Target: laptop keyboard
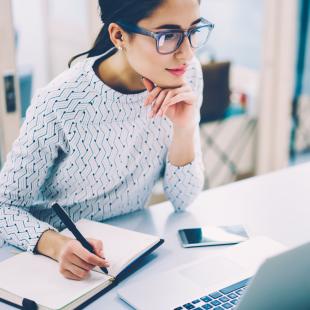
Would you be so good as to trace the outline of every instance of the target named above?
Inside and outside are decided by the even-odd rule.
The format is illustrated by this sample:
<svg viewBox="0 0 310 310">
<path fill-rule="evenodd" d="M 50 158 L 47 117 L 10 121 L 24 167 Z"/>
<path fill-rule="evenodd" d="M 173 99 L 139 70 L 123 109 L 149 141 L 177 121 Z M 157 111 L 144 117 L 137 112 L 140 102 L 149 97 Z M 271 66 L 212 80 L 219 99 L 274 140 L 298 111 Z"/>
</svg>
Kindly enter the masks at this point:
<svg viewBox="0 0 310 310">
<path fill-rule="evenodd" d="M 236 306 L 240 298 L 243 293 L 250 278 L 248 278 L 239 282 L 222 289 L 213 293 L 194 300 L 186 304 L 174 308 L 174 310 L 182 310 L 186 309 L 191 310 L 203 310 L 208 309 L 217 310 L 234 309 Z"/>
</svg>

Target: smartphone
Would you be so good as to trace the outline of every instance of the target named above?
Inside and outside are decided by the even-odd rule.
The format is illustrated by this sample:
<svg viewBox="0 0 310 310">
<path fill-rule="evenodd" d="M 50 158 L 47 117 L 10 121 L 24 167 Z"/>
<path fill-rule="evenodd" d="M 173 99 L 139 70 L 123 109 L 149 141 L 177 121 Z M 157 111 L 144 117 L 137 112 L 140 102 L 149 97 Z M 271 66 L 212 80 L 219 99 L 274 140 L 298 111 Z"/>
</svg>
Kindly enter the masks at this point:
<svg viewBox="0 0 310 310">
<path fill-rule="evenodd" d="M 207 246 L 222 245 L 235 244 L 244 241 L 248 239 L 248 235 L 243 226 L 242 225 L 222 226 L 212 226 L 210 225 L 199 228 L 191 228 L 178 230 L 179 235 L 181 240 L 182 246 L 187 248 L 190 247 L 196 247 Z"/>
</svg>

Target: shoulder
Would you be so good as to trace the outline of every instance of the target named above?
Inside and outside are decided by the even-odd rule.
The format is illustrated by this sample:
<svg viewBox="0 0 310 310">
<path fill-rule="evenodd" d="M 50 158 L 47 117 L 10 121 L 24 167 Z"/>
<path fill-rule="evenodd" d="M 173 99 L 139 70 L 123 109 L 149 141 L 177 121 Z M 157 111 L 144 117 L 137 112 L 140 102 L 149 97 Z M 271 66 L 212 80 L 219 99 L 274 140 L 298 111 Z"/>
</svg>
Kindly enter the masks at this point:
<svg viewBox="0 0 310 310">
<path fill-rule="evenodd" d="M 186 73 L 186 79 L 188 83 L 192 86 L 193 91 L 197 94 L 198 98 L 198 108 L 200 109 L 203 99 L 203 92 L 204 84 L 203 79 L 202 66 L 200 62 L 196 56 L 194 56 L 189 65 L 188 69 Z"/>
<path fill-rule="evenodd" d="M 197 73 L 195 74 L 200 74 L 202 71 L 202 66 L 198 58 L 196 57 L 198 56 L 194 56 L 190 63 L 190 68 L 195 72 Z"/>
<path fill-rule="evenodd" d="M 78 87 L 81 82 L 86 79 L 84 78 L 85 68 L 87 65 L 87 60 L 84 60 L 79 62 L 61 73 L 55 77 L 45 86 L 37 90 L 37 93 L 43 94 L 48 93 L 57 92 L 57 91 L 62 89 Z"/>
<path fill-rule="evenodd" d="M 47 110 L 52 109 L 56 109 L 59 105 L 58 103 L 67 101 L 71 97 L 73 93 L 82 92 L 85 88 L 85 83 L 89 84 L 88 78 L 86 72 L 88 64 L 88 59 L 86 59 L 77 63 L 70 68 L 64 71 L 52 80 L 45 86 L 36 90 L 32 99 L 31 106 L 44 106 Z"/>
<path fill-rule="evenodd" d="M 200 62 L 196 56 L 193 58 L 189 64 L 186 74 L 186 80 L 191 84 L 192 84 L 194 90 L 199 91 L 201 92 L 202 90 L 203 82 L 202 67 Z"/>
</svg>

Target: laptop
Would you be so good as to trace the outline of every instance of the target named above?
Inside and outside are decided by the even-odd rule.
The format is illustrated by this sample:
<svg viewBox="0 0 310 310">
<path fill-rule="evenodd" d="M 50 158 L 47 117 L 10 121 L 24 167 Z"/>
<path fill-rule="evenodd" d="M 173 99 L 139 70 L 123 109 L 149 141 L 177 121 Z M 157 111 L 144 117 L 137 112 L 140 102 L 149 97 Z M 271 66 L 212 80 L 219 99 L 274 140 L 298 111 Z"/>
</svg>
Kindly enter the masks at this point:
<svg viewBox="0 0 310 310">
<path fill-rule="evenodd" d="M 204 258 L 196 260 L 189 264 L 183 265 L 169 271 L 147 278 L 141 282 L 129 283 L 118 290 L 118 296 L 133 308 L 140 310 L 171 309 L 182 310 L 186 309 L 201 310 L 207 309 L 218 310 L 228 309 L 241 310 L 293 310 L 310 310 L 310 242 L 288 251 L 282 244 L 265 237 L 257 237 L 223 250 L 218 253 L 208 252 Z"/>
</svg>

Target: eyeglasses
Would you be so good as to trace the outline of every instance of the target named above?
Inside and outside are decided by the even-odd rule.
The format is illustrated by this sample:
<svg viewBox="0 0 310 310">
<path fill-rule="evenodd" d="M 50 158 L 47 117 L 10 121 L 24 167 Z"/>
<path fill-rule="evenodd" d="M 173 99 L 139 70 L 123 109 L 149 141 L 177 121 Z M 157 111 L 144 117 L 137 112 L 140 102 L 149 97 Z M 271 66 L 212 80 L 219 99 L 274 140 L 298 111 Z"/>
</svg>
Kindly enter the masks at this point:
<svg viewBox="0 0 310 310">
<path fill-rule="evenodd" d="M 181 45 L 185 37 L 188 37 L 190 44 L 193 49 L 198 49 L 204 46 L 208 40 L 211 33 L 214 28 L 214 24 L 210 22 L 203 18 L 201 18 L 200 25 L 196 26 L 185 31 L 179 29 L 175 29 L 167 30 L 163 31 L 153 32 L 141 27 L 121 21 L 116 22 L 126 31 L 132 33 L 140 34 L 154 38 L 156 41 L 156 49 L 159 54 L 169 54 L 175 52 Z"/>
</svg>

